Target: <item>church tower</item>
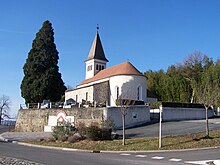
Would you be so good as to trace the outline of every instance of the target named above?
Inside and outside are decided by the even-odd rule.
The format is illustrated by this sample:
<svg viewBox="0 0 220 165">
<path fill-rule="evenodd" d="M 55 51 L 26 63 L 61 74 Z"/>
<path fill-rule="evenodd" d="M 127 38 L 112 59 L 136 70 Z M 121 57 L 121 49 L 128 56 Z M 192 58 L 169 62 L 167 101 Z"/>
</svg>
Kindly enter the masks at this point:
<svg viewBox="0 0 220 165">
<path fill-rule="evenodd" d="M 86 75 L 85 79 L 87 79 L 91 78 L 101 70 L 105 69 L 106 68 L 106 64 L 108 61 L 106 57 L 105 56 L 104 52 L 99 35 L 98 31 L 98 27 L 97 30 L 97 31 L 91 48 L 87 59 L 85 62 L 86 64 Z"/>
</svg>

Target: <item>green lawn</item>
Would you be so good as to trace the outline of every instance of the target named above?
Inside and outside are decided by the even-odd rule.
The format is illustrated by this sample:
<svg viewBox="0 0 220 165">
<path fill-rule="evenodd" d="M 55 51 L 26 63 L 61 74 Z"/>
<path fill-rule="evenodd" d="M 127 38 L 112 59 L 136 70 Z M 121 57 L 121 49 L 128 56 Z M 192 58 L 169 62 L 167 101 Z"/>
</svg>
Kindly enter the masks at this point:
<svg viewBox="0 0 220 165">
<path fill-rule="evenodd" d="M 35 141 L 27 142 L 30 143 L 40 145 L 51 146 L 62 147 L 78 149 L 91 150 L 95 150 L 100 151 L 98 150 L 113 151 L 132 151 L 153 150 L 158 150 L 158 138 L 138 138 L 134 139 L 126 139 L 126 144 L 124 147 L 122 144 L 122 140 L 104 141 L 93 141 L 85 140 L 73 143 L 63 142 L 56 142 L 40 141 L 42 142 Z M 220 130 L 213 130 L 215 131 L 210 131 L 210 138 L 204 138 L 205 133 L 190 134 L 188 135 L 175 136 L 163 137 L 162 140 L 162 149 L 165 150 L 185 149 L 196 148 L 212 147 L 216 146 L 220 146 Z"/>
</svg>

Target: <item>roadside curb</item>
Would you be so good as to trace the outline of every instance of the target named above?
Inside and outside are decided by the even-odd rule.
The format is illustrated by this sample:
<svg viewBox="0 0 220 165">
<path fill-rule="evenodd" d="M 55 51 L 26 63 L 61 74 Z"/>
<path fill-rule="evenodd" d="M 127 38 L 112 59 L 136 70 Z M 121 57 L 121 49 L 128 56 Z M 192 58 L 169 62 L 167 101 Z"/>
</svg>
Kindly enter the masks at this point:
<svg viewBox="0 0 220 165">
<path fill-rule="evenodd" d="M 15 143 L 21 145 L 32 147 L 42 148 L 49 149 L 61 150 L 66 151 L 79 152 L 96 153 L 155 153 L 162 152 L 160 153 L 173 152 L 178 152 L 195 151 L 204 150 L 215 149 L 220 148 L 220 146 L 211 147 L 203 148 L 195 148 L 189 149 L 173 150 L 150 150 L 134 151 L 111 151 L 95 150 L 86 150 L 70 148 L 57 147 L 49 146 L 45 146 L 32 144 L 21 142 L 16 141 L 12 141 L 10 142 Z"/>
<path fill-rule="evenodd" d="M 9 140 L 1 136 L 5 133 L 1 133 L 3 134 L 0 134 L 0 142 L 9 142 Z"/>
</svg>

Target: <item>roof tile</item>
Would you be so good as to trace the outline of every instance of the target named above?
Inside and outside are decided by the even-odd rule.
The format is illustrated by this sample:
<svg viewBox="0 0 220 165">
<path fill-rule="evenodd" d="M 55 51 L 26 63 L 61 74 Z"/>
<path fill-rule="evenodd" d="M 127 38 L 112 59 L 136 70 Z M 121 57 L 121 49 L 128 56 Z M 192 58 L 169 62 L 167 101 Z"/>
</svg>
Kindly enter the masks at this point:
<svg viewBox="0 0 220 165">
<path fill-rule="evenodd" d="M 136 69 L 130 62 L 125 62 L 120 64 L 119 64 L 106 69 L 100 71 L 93 77 L 85 80 L 80 83 L 79 85 L 82 85 L 99 80 L 106 78 L 113 77 L 111 76 L 124 75 L 133 75 L 144 76 L 141 72 Z"/>
</svg>

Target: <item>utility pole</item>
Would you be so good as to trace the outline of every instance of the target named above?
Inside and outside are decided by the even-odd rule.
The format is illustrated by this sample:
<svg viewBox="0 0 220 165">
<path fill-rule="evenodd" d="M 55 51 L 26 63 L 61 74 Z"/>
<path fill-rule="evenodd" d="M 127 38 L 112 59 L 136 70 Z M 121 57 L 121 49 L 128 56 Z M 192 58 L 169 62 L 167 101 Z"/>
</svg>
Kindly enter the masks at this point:
<svg viewBox="0 0 220 165">
<path fill-rule="evenodd" d="M 160 113 L 159 126 L 159 148 L 162 148 L 162 106 L 160 106 L 159 109 Z"/>
</svg>

